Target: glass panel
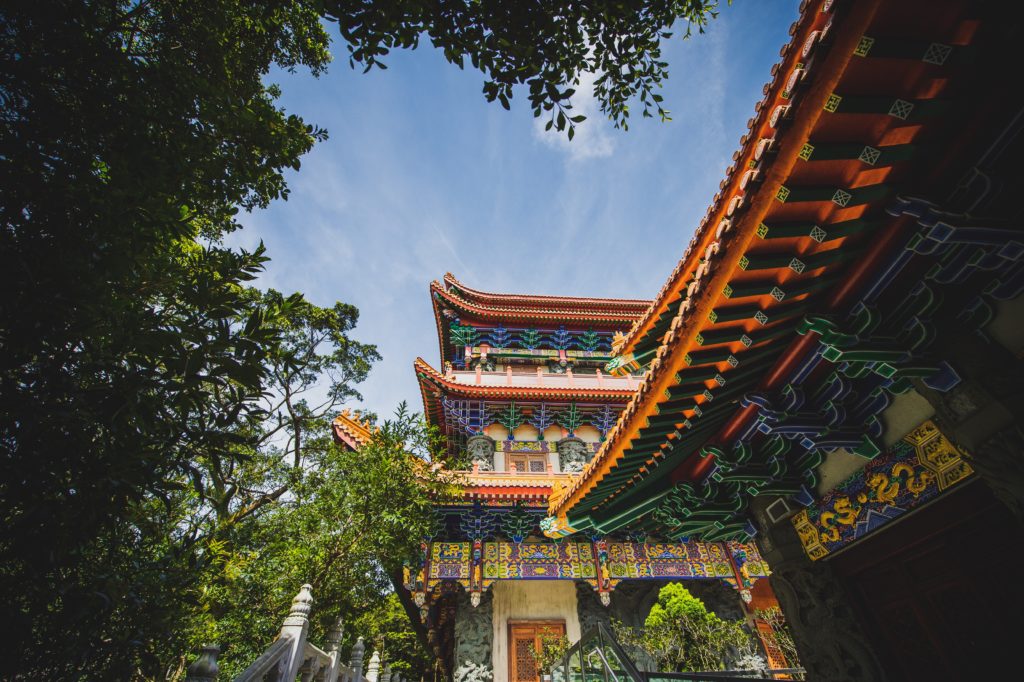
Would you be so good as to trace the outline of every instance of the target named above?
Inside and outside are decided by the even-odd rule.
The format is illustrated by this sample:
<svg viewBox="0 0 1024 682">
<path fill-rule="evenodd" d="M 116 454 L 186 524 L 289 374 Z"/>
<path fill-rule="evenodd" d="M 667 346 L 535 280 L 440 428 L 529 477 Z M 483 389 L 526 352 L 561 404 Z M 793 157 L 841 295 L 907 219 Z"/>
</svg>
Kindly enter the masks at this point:
<svg viewBox="0 0 1024 682">
<path fill-rule="evenodd" d="M 583 678 L 580 653 L 579 649 L 576 649 L 569 658 L 568 665 L 568 678 L 566 682 L 583 682 Z"/>
<path fill-rule="evenodd" d="M 585 676 L 585 682 L 605 682 L 605 672 L 603 663 L 600 654 L 600 638 L 594 638 L 585 643 L 583 650 L 583 660 Z"/>
<path fill-rule="evenodd" d="M 552 682 L 566 682 L 565 668 L 565 664 L 563 663 L 552 667 L 551 674 Z"/>
<path fill-rule="evenodd" d="M 606 661 L 609 674 L 609 680 L 612 682 L 616 681 L 621 682 L 630 678 L 615 649 L 611 646 L 607 646 L 602 649 Z"/>
</svg>

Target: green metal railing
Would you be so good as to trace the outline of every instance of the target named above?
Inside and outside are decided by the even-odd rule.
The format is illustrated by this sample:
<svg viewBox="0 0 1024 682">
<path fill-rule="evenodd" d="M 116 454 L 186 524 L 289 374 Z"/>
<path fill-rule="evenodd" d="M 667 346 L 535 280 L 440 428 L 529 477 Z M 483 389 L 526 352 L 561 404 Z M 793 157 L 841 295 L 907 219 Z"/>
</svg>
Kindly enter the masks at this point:
<svg viewBox="0 0 1024 682">
<path fill-rule="evenodd" d="M 551 670 L 551 682 L 667 682 L 678 681 L 701 682 L 716 682 L 728 680 L 766 681 L 777 679 L 774 675 L 786 675 L 796 679 L 802 676 L 803 669 L 782 669 L 765 671 L 770 677 L 755 677 L 756 673 L 742 671 L 686 672 L 651 672 L 639 670 L 605 624 L 599 624 L 584 635 Z"/>
</svg>

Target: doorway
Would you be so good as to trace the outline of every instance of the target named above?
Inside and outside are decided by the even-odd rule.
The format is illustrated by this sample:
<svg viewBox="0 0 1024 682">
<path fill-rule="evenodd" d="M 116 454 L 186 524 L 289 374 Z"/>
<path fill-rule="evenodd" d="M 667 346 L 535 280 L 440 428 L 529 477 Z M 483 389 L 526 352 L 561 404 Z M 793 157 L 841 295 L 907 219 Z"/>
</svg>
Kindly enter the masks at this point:
<svg viewBox="0 0 1024 682">
<path fill-rule="evenodd" d="M 539 682 L 540 677 L 534 654 L 541 651 L 542 639 L 543 635 L 566 635 L 565 621 L 547 620 L 510 620 L 508 625 L 509 629 L 509 682 Z"/>
<path fill-rule="evenodd" d="M 976 480 L 953 491 L 936 502 L 831 560 L 853 596 L 860 618 L 888 670 L 895 679 L 936 681 L 977 679 L 989 675 L 1006 674 L 1007 662 L 1019 646 L 1019 620 L 1024 603 L 1012 577 L 1020 559 L 1021 529 L 1008 510 L 998 503 L 981 481 Z"/>
</svg>

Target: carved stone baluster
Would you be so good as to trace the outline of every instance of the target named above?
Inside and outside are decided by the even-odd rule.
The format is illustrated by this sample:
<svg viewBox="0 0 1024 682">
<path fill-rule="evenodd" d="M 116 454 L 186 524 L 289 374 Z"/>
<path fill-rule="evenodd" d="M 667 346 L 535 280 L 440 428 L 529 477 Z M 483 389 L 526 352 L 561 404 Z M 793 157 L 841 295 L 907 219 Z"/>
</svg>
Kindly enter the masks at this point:
<svg viewBox="0 0 1024 682">
<path fill-rule="evenodd" d="M 349 666 L 353 672 L 353 682 L 361 682 L 363 678 L 362 673 L 364 653 L 365 653 L 365 646 L 363 638 L 359 637 L 351 652 L 351 658 Z"/>
<path fill-rule="evenodd" d="M 299 670 L 299 674 L 301 682 L 312 682 L 314 678 L 320 670 L 320 662 L 316 656 L 311 656 L 303 661 L 302 665 Z"/>
<path fill-rule="evenodd" d="M 311 611 L 313 602 L 311 591 L 311 585 L 305 583 L 293 600 L 289 614 L 282 626 L 279 637 L 289 639 L 290 643 L 287 653 L 282 659 L 283 663 L 279 669 L 280 681 L 294 682 L 303 661 L 309 625 L 309 615 Z"/>
<path fill-rule="evenodd" d="M 331 628 L 327 634 L 327 646 L 326 651 L 330 658 L 330 662 L 329 666 L 322 669 L 319 679 L 323 682 L 336 682 L 338 678 L 339 669 L 342 665 L 340 655 L 340 643 L 342 639 L 344 630 L 344 625 L 343 618 L 339 617 Z"/>
<path fill-rule="evenodd" d="M 380 657 L 379 652 L 375 650 L 372 654 L 368 664 L 365 678 L 367 682 L 378 682 L 380 671 Z"/>
</svg>

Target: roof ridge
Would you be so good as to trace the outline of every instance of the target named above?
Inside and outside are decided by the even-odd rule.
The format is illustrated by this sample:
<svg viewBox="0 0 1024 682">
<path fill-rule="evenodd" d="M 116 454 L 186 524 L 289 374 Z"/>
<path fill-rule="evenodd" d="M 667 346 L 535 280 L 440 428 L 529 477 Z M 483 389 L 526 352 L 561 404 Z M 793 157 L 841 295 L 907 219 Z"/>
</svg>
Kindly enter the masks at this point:
<svg viewBox="0 0 1024 682">
<path fill-rule="evenodd" d="M 524 300 L 531 299 L 542 302 L 553 302 L 557 301 L 604 304 L 612 306 L 619 305 L 630 307 L 638 307 L 650 304 L 650 299 L 641 299 L 602 297 L 568 296 L 541 294 L 486 292 L 466 285 L 455 277 L 452 273 L 448 272 L 444 277 L 444 282 L 457 289 L 468 294 L 482 298 L 506 300 Z"/>
</svg>

